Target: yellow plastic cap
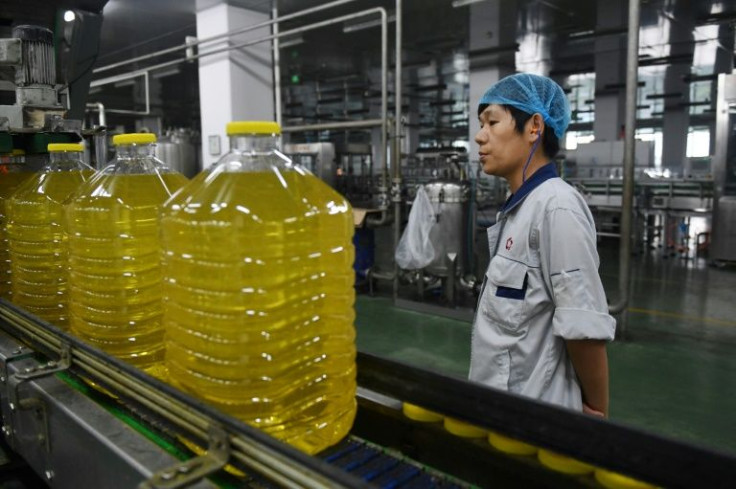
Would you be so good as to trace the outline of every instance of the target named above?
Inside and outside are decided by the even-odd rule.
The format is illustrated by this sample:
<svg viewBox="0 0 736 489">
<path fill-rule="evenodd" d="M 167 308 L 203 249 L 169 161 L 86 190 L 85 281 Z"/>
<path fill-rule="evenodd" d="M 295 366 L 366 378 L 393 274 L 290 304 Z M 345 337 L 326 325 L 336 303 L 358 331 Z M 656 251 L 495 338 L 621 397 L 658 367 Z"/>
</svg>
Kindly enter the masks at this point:
<svg viewBox="0 0 736 489">
<path fill-rule="evenodd" d="M 602 469 L 595 469 L 595 477 L 601 485 L 609 489 L 657 489 L 654 485 L 641 481 L 616 473 Z"/>
<path fill-rule="evenodd" d="M 67 151 L 80 152 L 84 151 L 83 145 L 78 143 L 49 143 L 46 149 L 50 152 L 62 152 Z"/>
<path fill-rule="evenodd" d="M 413 420 L 421 422 L 438 422 L 443 420 L 443 415 L 423 408 L 416 405 L 404 402 L 402 408 L 402 410 L 405 416 Z"/>
<path fill-rule="evenodd" d="M 563 455 L 544 449 L 540 449 L 537 455 L 540 462 L 545 466 L 555 471 L 572 475 L 582 475 L 594 472 L 595 467 L 585 463 Z"/>
<path fill-rule="evenodd" d="M 479 438 L 488 436 L 488 431 L 482 428 L 458 420 L 448 417 L 444 417 L 444 428 L 452 434 L 460 437 L 471 438 Z"/>
<path fill-rule="evenodd" d="M 260 134 L 264 135 L 281 134 L 281 129 L 277 122 L 269 121 L 234 121 L 227 124 L 226 128 L 226 132 L 228 136 L 244 134 Z"/>
<path fill-rule="evenodd" d="M 488 440 L 491 445 L 500 451 L 514 455 L 533 455 L 537 453 L 538 449 L 534 446 L 496 433 L 490 432 L 488 436 Z"/>
<path fill-rule="evenodd" d="M 113 145 L 144 144 L 148 144 L 156 142 L 157 139 L 155 134 L 149 133 L 130 133 L 128 134 L 123 134 L 117 135 L 113 137 Z"/>
</svg>

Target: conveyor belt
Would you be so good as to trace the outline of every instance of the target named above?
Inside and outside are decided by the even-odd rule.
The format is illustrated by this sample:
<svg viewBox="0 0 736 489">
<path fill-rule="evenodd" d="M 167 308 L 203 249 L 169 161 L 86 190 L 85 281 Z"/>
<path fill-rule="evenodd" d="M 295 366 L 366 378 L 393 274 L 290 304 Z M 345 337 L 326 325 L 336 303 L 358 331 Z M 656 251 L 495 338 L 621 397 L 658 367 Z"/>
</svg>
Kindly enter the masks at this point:
<svg viewBox="0 0 736 489">
<path fill-rule="evenodd" d="M 486 429 L 601 467 L 667 487 L 731 487 L 736 457 L 643 432 L 364 353 L 358 353 L 359 413 L 348 439 L 312 458 L 93 348 L 0 299 L 0 406 L 3 418 L 3 432 L 11 447 L 55 487 L 132 487 L 148 479 L 148 487 L 179 487 L 178 482 L 195 483 L 190 487 L 327 487 L 446 488 L 475 486 L 499 488 L 532 487 L 599 487 L 592 476 L 576 477 L 549 471 L 533 456 L 509 456 L 492 448 L 485 438 L 467 439 L 449 434 L 440 423 L 419 423 L 402 416 L 401 403 L 409 402 Z M 69 385 L 81 375 L 114 394 L 114 398 Z M 248 475 L 245 479 L 228 476 L 222 469 L 226 465 Z M 191 444 L 207 449 L 204 454 L 192 459 Z M 79 460 L 85 460 L 85 470 L 77 470 Z"/>
<path fill-rule="evenodd" d="M 380 447 L 375 446 L 352 437 L 318 455 L 320 458 L 379 488 L 386 489 L 434 488 L 439 489 L 458 489 L 469 486 L 451 479 L 445 475 L 422 467 L 406 458 L 390 454 Z"/>
<path fill-rule="evenodd" d="M 398 453 L 391 453 L 382 447 L 368 442 L 355 436 L 350 435 L 336 445 L 317 455 L 319 459 L 376 487 L 388 489 L 422 488 L 431 489 L 462 489 L 470 486 L 453 477 L 420 464 Z M 132 412 L 107 395 L 90 387 L 72 375 L 64 373 L 56 375 L 65 383 L 94 401 L 104 409 L 179 460 L 185 460 L 195 455 L 182 443 L 152 424 L 152 420 L 143 419 L 140 413 Z M 275 487 L 262 478 L 252 475 L 242 478 L 237 478 L 224 474 L 220 474 L 209 479 L 219 487 L 238 487 L 244 484 L 257 487 Z"/>
</svg>

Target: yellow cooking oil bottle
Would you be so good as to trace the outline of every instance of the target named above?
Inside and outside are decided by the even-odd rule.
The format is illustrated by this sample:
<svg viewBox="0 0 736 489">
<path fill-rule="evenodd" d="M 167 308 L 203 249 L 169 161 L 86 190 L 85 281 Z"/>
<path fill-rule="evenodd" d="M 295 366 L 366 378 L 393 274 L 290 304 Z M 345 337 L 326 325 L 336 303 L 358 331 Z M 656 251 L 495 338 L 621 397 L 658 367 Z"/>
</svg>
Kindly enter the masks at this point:
<svg viewBox="0 0 736 489">
<path fill-rule="evenodd" d="M 48 144 L 49 162 L 43 169 L 24 182 L 6 202 L 8 246 L 11 266 L 12 292 L 13 302 L 39 317 L 63 329 L 68 327 L 67 297 L 68 267 L 67 244 L 63 221 L 65 203 L 74 191 L 94 174 L 94 170 L 82 161 L 83 145 L 76 143 Z"/>
<path fill-rule="evenodd" d="M 10 300 L 12 293 L 11 270 L 8 239 L 7 234 L 7 217 L 6 204 L 8 199 L 22 183 L 33 176 L 33 172 L 29 170 L 25 160 L 25 151 L 18 149 L 14 149 L 9 153 L 0 155 L 0 298 Z"/>
<path fill-rule="evenodd" d="M 172 170 L 154 156 L 155 134 L 134 133 L 113 136 L 116 155 L 109 165 L 82 186 L 72 197 L 67 206 L 66 222 L 69 246 L 69 301 L 70 323 L 72 332 L 88 343 L 147 371 L 154 376 L 165 377 L 162 315 L 159 216 L 163 203 L 189 180 Z"/>
<path fill-rule="evenodd" d="M 315 453 L 341 440 L 350 430 L 356 411 L 355 395 L 356 389 L 353 271 L 353 218 L 350 204 L 331 188 L 279 152 L 280 127 L 274 122 L 233 122 L 227 125 L 231 150 L 168 201 L 161 216 L 164 278 L 164 322 L 166 330 L 166 363 L 171 384 L 308 453 Z"/>
</svg>

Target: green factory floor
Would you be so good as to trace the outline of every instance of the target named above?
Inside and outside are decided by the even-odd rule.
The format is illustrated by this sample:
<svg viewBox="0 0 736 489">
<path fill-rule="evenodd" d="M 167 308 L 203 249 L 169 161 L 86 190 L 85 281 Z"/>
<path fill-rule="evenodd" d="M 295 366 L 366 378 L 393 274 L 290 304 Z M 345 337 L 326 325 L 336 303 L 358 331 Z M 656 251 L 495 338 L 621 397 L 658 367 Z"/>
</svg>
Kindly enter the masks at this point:
<svg viewBox="0 0 736 489">
<path fill-rule="evenodd" d="M 663 258 L 658 250 L 634 259 L 632 293 L 625 339 L 610 343 L 609 350 L 611 398 L 611 419 L 626 424 L 721 451 L 736 452 L 736 349 L 736 268 L 710 268 L 702 257 L 687 260 L 677 257 Z M 469 362 L 471 323 L 395 308 L 390 298 L 359 295 L 356 303 L 357 317 L 358 345 L 361 350 L 452 375 L 466 376 Z M 601 246 L 601 275 L 610 300 L 617 300 L 618 253 L 613 242 Z"/>
</svg>

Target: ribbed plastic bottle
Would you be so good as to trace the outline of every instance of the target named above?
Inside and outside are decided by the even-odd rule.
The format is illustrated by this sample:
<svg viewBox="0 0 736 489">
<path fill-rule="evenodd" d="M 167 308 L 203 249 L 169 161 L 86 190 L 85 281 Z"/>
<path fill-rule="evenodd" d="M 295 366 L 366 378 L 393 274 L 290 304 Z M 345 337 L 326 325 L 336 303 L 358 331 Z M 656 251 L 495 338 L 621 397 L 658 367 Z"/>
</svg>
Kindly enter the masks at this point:
<svg viewBox="0 0 736 489">
<path fill-rule="evenodd" d="M 68 266 L 67 240 L 64 230 L 64 206 L 69 197 L 87 180 L 94 174 L 94 170 L 82 161 L 83 145 L 70 143 L 66 144 L 48 144 L 50 163 L 20 186 L 6 203 L 7 217 L 7 231 L 12 274 L 12 301 L 41 318 L 65 329 L 68 325 L 68 300 L 67 296 Z"/>
<path fill-rule="evenodd" d="M 11 153 L 0 155 L 0 298 L 10 300 L 12 293 L 11 269 L 7 231 L 7 215 L 6 206 L 8 198 L 15 192 L 20 185 L 33 176 L 33 172 L 29 171 L 25 162 L 25 151 L 15 149 Z"/>
<path fill-rule="evenodd" d="M 169 380 L 180 388 L 306 452 L 315 453 L 340 440 L 349 432 L 356 412 L 355 395 L 356 390 L 353 270 L 353 218 L 350 204 L 328 186 L 277 151 L 280 137 L 280 126 L 271 122 L 234 122 L 227 125 L 231 151 L 195 179 L 166 204 L 162 217 L 165 323 Z"/>
<path fill-rule="evenodd" d="M 155 134 L 123 134 L 113 137 L 116 155 L 109 165 L 81 187 L 67 205 L 67 230 L 69 242 L 70 285 L 70 322 L 72 332 L 90 344 L 160 377 L 165 376 L 162 315 L 159 219 L 163 203 L 188 181 L 184 176 L 167 168 L 164 163 L 154 157 Z"/>
</svg>

